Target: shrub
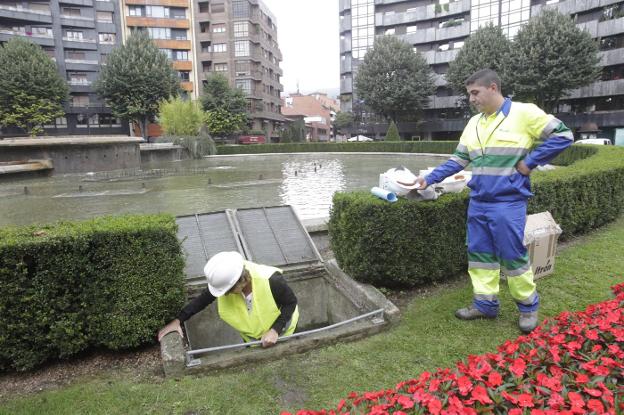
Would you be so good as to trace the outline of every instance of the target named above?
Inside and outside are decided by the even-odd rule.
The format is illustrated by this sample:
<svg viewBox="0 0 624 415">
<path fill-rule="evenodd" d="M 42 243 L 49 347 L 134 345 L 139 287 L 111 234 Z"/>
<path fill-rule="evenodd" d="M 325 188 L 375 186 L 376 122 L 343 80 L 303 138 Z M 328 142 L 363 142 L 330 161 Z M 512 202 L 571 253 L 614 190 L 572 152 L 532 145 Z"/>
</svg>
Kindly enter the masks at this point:
<svg viewBox="0 0 624 415">
<path fill-rule="evenodd" d="M 165 134 L 171 136 L 194 136 L 198 134 L 203 124 L 204 120 L 205 114 L 197 101 L 185 100 L 179 97 L 175 97 L 161 102 L 159 110 L 159 122 Z"/>
<path fill-rule="evenodd" d="M 214 140 L 206 134 L 199 134 L 201 135 L 183 136 L 165 136 L 159 141 L 164 142 L 172 142 L 173 144 L 180 145 L 186 149 L 193 158 L 201 158 L 208 155 L 213 155 L 217 152 Z"/>
<path fill-rule="evenodd" d="M 401 139 L 396 123 L 392 121 L 389 126 L 385 137 L 385 141 L 400 141 Z"/>
<path fill-rule="evenodd" d="M 426 282 L 450 278 L 466 270 L 465 237 L 466 210 L 468 199 L 468 190 L 458 194 L 444 195 L 435 201 L 423 202 L 403 200 L 390 204 L 364 192 L 338 193 L 334 195 L 329 224 L 330 244 L 342 269 L 357 280 L 384 286 L 416 286 Z M 624 149 L 613 147 L 596 147 L 573 146 L 559 157 L 559 161 L 571 165 L 548 172 L 535 172 L 532 182 L 534 196 L 529 203 L 529 214 L 549 210 L 563 230 L 562 238 L 582 233 L 614 220 L 622 211 L 624 204 Z"/>
<path fill-rule="evenodd" d="M 115 350 L 134 347 L 154 341 L 157 330 L 180 309 L 183 303 L 183 268 L 184 264 L 173 218 L 167 215 L 104 217 L 84 222 L 63 222 L 51 225 L 3 228 L 0 234 L 0 370 L 14 369 L 23 370 L 32 368 L 51 358 L 64 358 L 92 347 L 103 347 Z"/>
<path fill-rule="evenodd" d="M 307 152 L 391 152 L 424 153 L 452 154 L 457 145 L 457 141 L 434 141 L 406 142 L 403 141 L 399 142 L 374 142 L 322 143 L 318 142 L 308 143 L 265 144 L 257 145 L 233 146 L 220 146 L 216 148 L 219 155 L 234 154 L 288 153 Z"/>
</svg>

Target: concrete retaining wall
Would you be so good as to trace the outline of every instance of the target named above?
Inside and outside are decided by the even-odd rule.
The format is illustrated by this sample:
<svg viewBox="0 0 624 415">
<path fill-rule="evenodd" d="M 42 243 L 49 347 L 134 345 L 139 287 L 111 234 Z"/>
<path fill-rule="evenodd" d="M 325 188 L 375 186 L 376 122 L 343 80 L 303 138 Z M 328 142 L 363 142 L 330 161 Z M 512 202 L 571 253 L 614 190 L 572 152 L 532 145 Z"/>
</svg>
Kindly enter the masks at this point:
<svg viewBox="0 0 624 415">
<path fill-rule="evenodd" d="M 139 168 L 141 160 L 139 145 L 143 139 L 123 136 L 103 137 L 89 137 L 77 136 L 72 137 L 37 138 L 33 139 L 6 139 L 0 141 L 0 162 L 40 159 L 50 159 L 54 167 L 52 174 L 77 173 L 124 169 Z"/>
</svg>

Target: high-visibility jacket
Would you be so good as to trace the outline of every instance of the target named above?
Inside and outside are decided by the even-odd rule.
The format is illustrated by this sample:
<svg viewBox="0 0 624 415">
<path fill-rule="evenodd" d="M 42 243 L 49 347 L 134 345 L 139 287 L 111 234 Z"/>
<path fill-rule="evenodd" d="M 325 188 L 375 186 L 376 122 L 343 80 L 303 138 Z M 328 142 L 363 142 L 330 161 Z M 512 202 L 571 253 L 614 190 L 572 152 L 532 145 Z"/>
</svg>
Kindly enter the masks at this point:
<svg viewBox="0 0 624 415">
<path fill-rule="evenodd" d="M 259 339 L 269 330 L 280 315 L 280 311 L 273 297 L 270 287 L 269 278 L 276 272 L 282 272 L 280 269 L 247 261 L 243 263 L 251 275 L 252 295 L 252 309 L 249 313 L 244 297 L 239 294 L 226 294 L 217 299 L 218 312 L 221 319 L 237 330 L 245 341 Z M 294 311 L 288 328 L 282 335 L 289 335 L 294 333 L 299 316 L 298 305 Z"/>
<path fill-rule="evenodd" d="M 573 134 L 560 120 L 546 113 L 533 104 L 514 102 L 507 98 L 499 110 L 488 117 L 484 114 L 477 114 L 470 119 L 462 134 L 459 144 L 454 153 L 447 162 L 441 165 L 425 178 L 428 185 L 440 182 L 445 178 L 460 171 L 470 164 L 472 168 L 472 179 L 468 184 L 471 190 L 470 197 L 487 202 L 525 200 L 532 196 L 529 178 L 516 171 L 515 165 L 522 159 L 530 169 L 547 163 L 562 151 L 573 143 Z M 538 139 L 545 141 L 536 148 L 531 150 Z"/>
</svg>

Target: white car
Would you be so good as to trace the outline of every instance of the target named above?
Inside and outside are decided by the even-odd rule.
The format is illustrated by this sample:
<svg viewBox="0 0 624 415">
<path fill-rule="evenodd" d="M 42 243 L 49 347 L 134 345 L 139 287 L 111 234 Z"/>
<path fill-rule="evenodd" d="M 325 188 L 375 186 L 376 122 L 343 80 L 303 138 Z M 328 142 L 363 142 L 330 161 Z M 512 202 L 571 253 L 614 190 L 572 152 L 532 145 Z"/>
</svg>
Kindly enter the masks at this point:
<svg viewBox="0 0 624 415">
<path fill-rule="evenodd" d="M 585 144 L 604 145 L 611 145 L 613 144 L 611 140 L 607 138 L 592 138 L 588 139 L 582 139 L 575 141 L 575 144 Z"/>
</svg>

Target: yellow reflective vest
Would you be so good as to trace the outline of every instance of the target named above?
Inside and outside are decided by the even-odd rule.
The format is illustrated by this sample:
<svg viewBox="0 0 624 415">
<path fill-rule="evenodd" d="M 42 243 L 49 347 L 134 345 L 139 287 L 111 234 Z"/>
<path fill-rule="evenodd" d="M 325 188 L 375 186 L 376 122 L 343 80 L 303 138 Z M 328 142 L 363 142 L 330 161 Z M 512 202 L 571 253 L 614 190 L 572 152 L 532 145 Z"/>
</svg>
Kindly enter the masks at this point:
<svg viewBox="0 0 624 415">
<path fill-rule="evenodd" d="M 281 313 L 273 297 L 270 287 L 269 278 L 276 272 L 282 272 L 280 269 L 247 261 L 244 261 L 244 265 L 251 275 L 252 293 L 252 311 L 248 311 L 245 300 L 241 294 L 226 294 L 217 299 L 218 312 L 221 319 L 238 331 L 246 342 L 251 340 L 260 339 L 272 326 Z M 299 317 L 298 306 L 294 310 L 288 329 L 282 335 L 289 335 L 294 333 Z"/>
</svg>

